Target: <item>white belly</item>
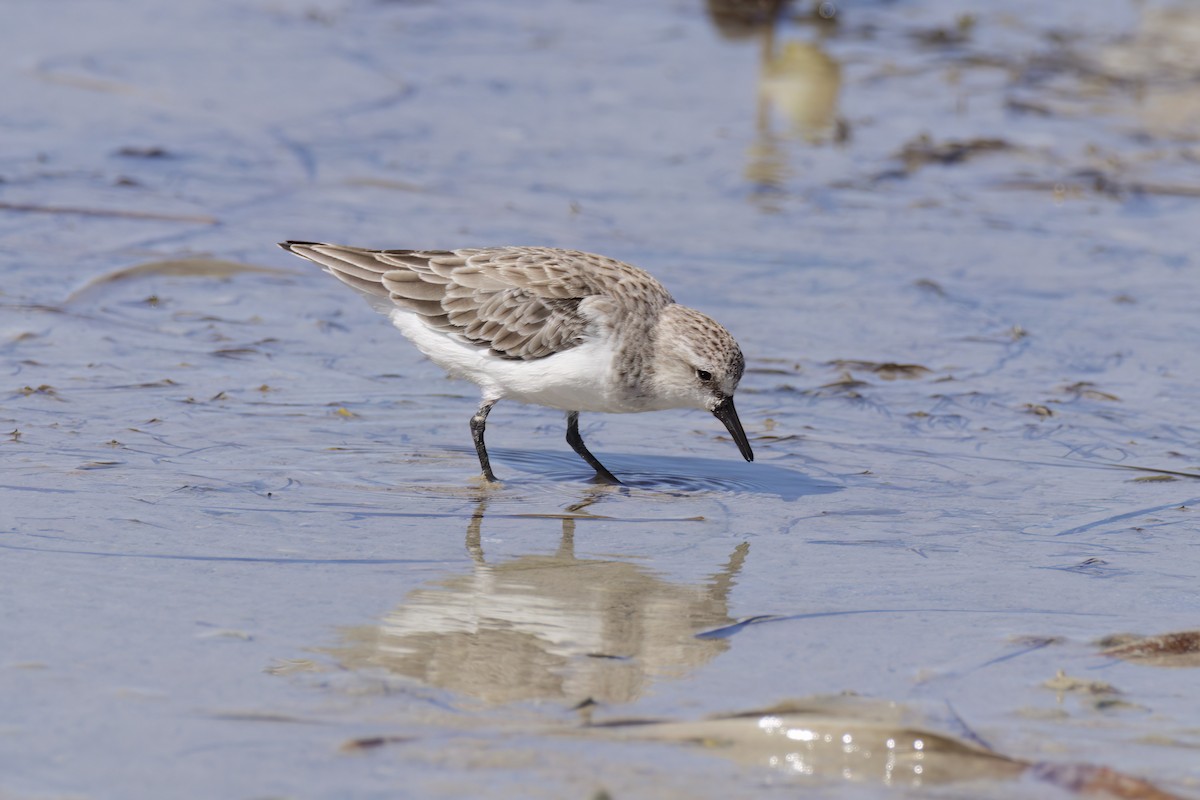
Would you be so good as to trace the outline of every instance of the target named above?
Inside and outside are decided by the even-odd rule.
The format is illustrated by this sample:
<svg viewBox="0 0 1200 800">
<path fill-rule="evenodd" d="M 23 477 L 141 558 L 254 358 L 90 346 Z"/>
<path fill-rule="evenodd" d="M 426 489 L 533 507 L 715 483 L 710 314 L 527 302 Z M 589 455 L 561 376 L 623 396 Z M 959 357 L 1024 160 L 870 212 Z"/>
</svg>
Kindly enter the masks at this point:
<svg viewBox="0 0 1200 800">
<path fill-rule="evenodd" d="M 642 410 L 631 406 L 611 380 L 614 351 L 610 343 L 603 340 L 593 340 L 557 354 L 530 361 L 503 359 L 491 354 L 487 350 L 463 343 L 448 335 L 432 330 L 410 312 L 395 310 L 390 315 L 393 324 L 429 358 L 454 376 L 464 378 L 479 385 L 486 399 L 509 399 L 564 410 L 614 413 Z"/>
</svg>

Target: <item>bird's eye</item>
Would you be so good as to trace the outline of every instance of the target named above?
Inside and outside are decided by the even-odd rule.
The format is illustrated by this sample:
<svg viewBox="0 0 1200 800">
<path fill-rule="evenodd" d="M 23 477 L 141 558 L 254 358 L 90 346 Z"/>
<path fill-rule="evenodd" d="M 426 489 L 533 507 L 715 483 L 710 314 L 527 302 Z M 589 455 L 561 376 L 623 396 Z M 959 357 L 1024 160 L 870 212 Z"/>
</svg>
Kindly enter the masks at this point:
<svg viewBox="0 0 1200 800">
<path fill-rule="evenodd" d="M 697 372 L 697 376 L 702 382 L 706 382 L 712 380 L 712 374 L 709 372 L 698 368 Z"/>
</svg>

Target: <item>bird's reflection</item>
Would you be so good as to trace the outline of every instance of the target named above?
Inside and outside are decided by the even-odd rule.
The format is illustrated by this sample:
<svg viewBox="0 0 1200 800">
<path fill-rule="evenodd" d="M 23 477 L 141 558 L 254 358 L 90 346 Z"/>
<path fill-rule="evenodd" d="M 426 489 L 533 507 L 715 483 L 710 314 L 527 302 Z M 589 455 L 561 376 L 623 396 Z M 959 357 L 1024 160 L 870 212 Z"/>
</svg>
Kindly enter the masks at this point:
<svg viewBox="0 0 1200 800">
<path fill-rule="evenodd" d="M 731 41 L 758 38 L 760 52 L 755 121 L 755 137 L 749 148 L 745 174 L 752 187 L 751 200 L 764 211 L 778 211 L 788 182 L 793 176 L 790 148 L 793 142 L 815 145 L 844 141 L 848 134 L 847 126 L 838 116 L 838 101 L 841 88 L 841 66 L 818 42 L 796 39 L 779 42 L 778 33 L 789 4 L 786 0 L 706 0 L 706 10 L 710 20 L 724 38 Z M 829 24 L 818 24 L 818 37 L 834 28 Z M 817 12 L 809 21 L 826 19 L 824 14 Z"/>
<path fill-rule="evenodd" d="M 634 564 L 614 559 L 577 558 L 574 549 L 576 522 L 588 515 L 581 512 L 605 493 L 600 486 L 561 516 L 562 535 L 556 553 L 528 555 L 496 563 L 488 562 L 480 539 L 488 502 L 481 498 L 466 530 L 466 547 L 473 563 L 472 569 L 414 590 L 377 624 L 346 629 L 343 644 L 329 651 L 345 666 L 354 669 L 382 669 L 493 704 L 538 699 L 564 700 L 570 703 L 627 703 L 639 697 L 655 679 L 682 677 L 728 648 L 728 641 L 695 639 L 700 630 L 728 624 L 727 597 L 750 547 L 745 542 L 734 549 L 726 564 L 696 586 L 670 582 Z"/>
<path fill-rule="evenodd" d="M 845 126 L 837 117 L 838 100 L 841 84 L 841 66 L 817 44 L 796 40 L 777 45 L 772 25 L 763 31 L 756 111 L 756 137 L 749 149 L 746 176 L 753 186 L 752 199 L 762 210 L 777 210 L 777 199 L 792 176 L 788 147 L 793 140 L 815 145 L 845 138 Z"/>
<path fill-rule="evenodd" d="M 765 28 L 774 26 L 781 15 L 790 4 L 790 0 L 706 0 L 705 4 L 706 12 L 713 25 L 723 38 L 734 40 L 752 38 L 757 35 Z"/>
<path fill-rule="evenodd" d="M 1105 101 L 1101 90 L 1117 88 L 1134 99 L 1133 103 L 1123 105 L 1124 112 L 1136 117 L 1144 132 L 1150 136 L 1195 142 L 1200 136 L 1200 94 L 1196 89 L 1196 75 L 1200 73 L 1200 10 L 1194 2 L 1144 4 L 1138 9 L 1139 21 L 1131 33 L 1106 44 L 1088 44 L 1079 54 L 1077 67 L 1085 82 L 1080 93 L 1082 102 L 1092 109 Z"/>
<path fill-rule="evenodd" d="M 772 111 L 783 121 L 788 137 L 816 145 L 836 137 L 838 100 L 841 84 L 841 69 L 839 63 L 817 44 L 798 40 L 788 41 L 777 47 L 772 36 L 768 35 L 764 38 L 759 80 L 758 130 L 760 137 L 770 133 Z"/>
</svg>

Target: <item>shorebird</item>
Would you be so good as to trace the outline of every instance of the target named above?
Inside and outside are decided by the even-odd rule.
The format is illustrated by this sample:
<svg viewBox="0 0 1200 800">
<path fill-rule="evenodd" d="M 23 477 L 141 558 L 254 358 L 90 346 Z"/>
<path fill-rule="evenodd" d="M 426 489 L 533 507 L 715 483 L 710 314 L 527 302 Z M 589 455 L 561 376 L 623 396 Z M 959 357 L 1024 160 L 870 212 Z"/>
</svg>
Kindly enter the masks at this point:
<svg viewBox="0 0 1200 800">
<path fill-rule="evenodd" d="M 279 246 L 315 263 L 363 296 L 430 359 L 453 375 L 472 381 L 481 388 L 481 403 L 469 424 L 484 480 L 496 482 L 484 441 L 487 416 L 501 398 L 567 411 L 567 443 L 595 470 L 598 483 L 621 483 L 586 447 L 577 426 L 580 411 L 622 413 L 685 408 L 707 409 L 724 424 L 746 461 L 754 456 L 732 400 L 744 370 L 744 358 L 734 338 L 723 326 L 696 310 L 675 303 L 665 287 L 642 269 L 601 255 L 544 247 L 494 247 L 447 250 L 376 250 L 313 242 L 287 241 Z"/>
</svg>

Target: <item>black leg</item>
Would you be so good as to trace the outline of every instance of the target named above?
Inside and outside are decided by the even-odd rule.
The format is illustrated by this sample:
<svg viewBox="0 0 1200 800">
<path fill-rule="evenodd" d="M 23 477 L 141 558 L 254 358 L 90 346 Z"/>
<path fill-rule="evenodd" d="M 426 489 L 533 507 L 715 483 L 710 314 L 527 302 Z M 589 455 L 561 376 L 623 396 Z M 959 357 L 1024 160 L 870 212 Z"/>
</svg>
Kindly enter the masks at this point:
<svg viewBox="0 0 1200 800">
<path fill-rule="evenodd" d="M 484 431 L 488 414 L 498 399 L 484 401 L 470 421 L 470 426 L 473 439 L 482 470 L 484 479 L 493 483 L 498 482 L 490 466 L 490 462 L 484 442 Z"/>
<path fill-rule="evenodd" d="M 568 423 L 566 437 L 567 441 L 577 454 L 581 456 L 596 472 L 596 481 L 612 485 L 621 485 L 620 481 L 591 454 L 586 447 L 580 434 L 578 426 L 578 411 L 571 411 L 566 414 Z"/>
</svg>

